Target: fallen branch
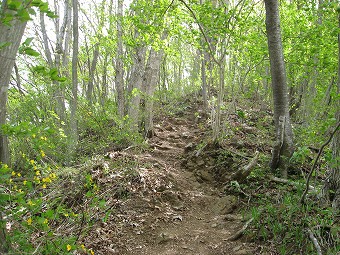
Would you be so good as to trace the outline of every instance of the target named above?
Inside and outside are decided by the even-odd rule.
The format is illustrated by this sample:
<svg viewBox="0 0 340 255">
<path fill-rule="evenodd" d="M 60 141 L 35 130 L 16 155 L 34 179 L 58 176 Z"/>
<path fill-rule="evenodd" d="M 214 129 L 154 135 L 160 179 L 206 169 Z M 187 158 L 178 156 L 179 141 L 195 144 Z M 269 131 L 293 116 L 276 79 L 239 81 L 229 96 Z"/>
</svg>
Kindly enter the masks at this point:
<svg viewBox="0 0 340 255">
<path fill-rule="evenodd" d="M 270 176 L 270 180 L 275 182 L 280 183 L 286 184 L 292 186 L 293 186 L 294 190 L 297 190 L 298 186 L 300 185 L 300 186 L 304 184 L 300 183 L 299 183 L 291 181 L 286 179 L 280 178 L 274 176 Z M 316 191 L 316 188 L 313 186 L 309 185 L 309 189 L 315 191 Z"/>
<path fill-rule="evenodd" d="M 255 219 L 253 218 L 250 219 L 246 222 L 242 228 L 233 235 L 226 240 L 230 241 L 235 241 L 240 238 L 248 227 L 250 223 Z"/>
<path fill-rule="evenodd" d="M 317 239 L 316 238 L 313 233 L 310 229 L 307 229 L 308 235 L 309 233 L 309 238 L 310 238 L 317 252 L 317 255 L 322 255 L 322 251 Z"/>
<path fill-rule="evenodd" d="M 259 156 L 259 151 L 256 151 L 254 156 L 252 160 L 250 161 L 248 165 L 245 166 L 239 170 L 230 177 L 230 179 L 235 181 L 242 182 L 248 177 L 254 167 L 257 163 Z"/>
<path fill-rule="evenodd" d="M 300 202 L 303 206 L 305 203 L 305 199 L 307 194 L 309 190 L 309 185 L 311 177 L 316 167 L 316 165 L 322 153 L 324 148 L 330 143 L 333 137 L 339 128 L 340 126 L 340 122 L 339 122 L 332 133 L 331 134 L 328 140 L 322 145 L 316 158 L 309 174 L 307 178 L 305 191 L 304 192 L 301 197 Z"/>
</svg>

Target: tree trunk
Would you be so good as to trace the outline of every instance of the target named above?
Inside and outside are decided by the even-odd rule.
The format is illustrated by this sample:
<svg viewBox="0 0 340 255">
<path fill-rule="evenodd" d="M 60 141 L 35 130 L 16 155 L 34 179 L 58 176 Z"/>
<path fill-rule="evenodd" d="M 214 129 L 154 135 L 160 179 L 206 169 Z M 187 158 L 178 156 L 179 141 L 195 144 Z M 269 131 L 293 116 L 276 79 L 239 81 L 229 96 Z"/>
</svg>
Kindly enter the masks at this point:
<svg viewBox="0 0 340 255">
<path fill-rule="evenodd" d="M 7 93 L 13 67 L 15 63 L 15 58 L 26 26 L 26 22 L 23 22 L 17 19 L 13 19 L 10 23 L 10 26 L 0 23 L 0 42 L 8 43 L 8 45 L 0 49 L 0 110 L 0 127 L 6 123 L 7 105 Z M 7 136 L 2 133 L 0 128 L 0 162 L 10 165 L 10 156 L 8 140 Z M 1 7 L 1 17 L 11 12 L 7 8 L 7 1 L 4 1 Z"/>
<path fill-rule="evenodd" d="M 136 131 L 138 131 L 138 126 L 140 114 L 141 88 L 142 90 L 143 77 L 145 61 L 146 48 L 144 47 L 138 47 L 136 50 L 133 69 L 133 73 L 131 74 L 131 78 L 130 85 L 132 89 L 131 101 L 129 106 L 128 113 L 131 122 L 130 125 L 131 130 Z"/>
<path fill-rule="evenodd" d="M 203 51 L 205 50 L 202 50 L 201 57 L 201 81 L 202 93 L 204 113 L 206 113 L 208 109 L 208 102 L 207 85 L 206 68 L 206 57 L 204 57 L 208 54 Z"/>
<path fill-rule="evenodd" d="M 281 35 L 278 0 L 265 0 L 266 14 L 266 25 L 270 63 L 270 68 L 271 74 L 274 105 L 274 118 L 276 133 L 276 139 L 277 141 L 273 149 L 271 165 L 272 170 L 280 169 L 282 175 L 285 179 L 287 176 L 287 170 L 289 159 L 294 151 L 293 142 L 293 136 L 289 112 L 289 105 L 287 84 L 285 66 L 283 54 Z"/>
<path fill-rule="evenodd" d="M 118 107 L 118 112 L 119 116 L 123 117 L 124 115 L 125 104 L 124 87 L 124 81 L 123 77 L 124 73 L 123 64 L 123 54 L 122 29 L 123 7 L 123 0 L 118 0 L 117 13 L 117 42 L 116 63 L 116 76 L 115 83 L 117 95 Z"/>
<path fill-rule="evenodd" d="M 76 115 L 77 110 L 78 92 L 78 67 L 77 69 L 78 57 L 79 34 L 78 27 L 78 0 L 72 0 L 73 14 L 73 41 L 72 64 L 72 96 L 70 102 L 70 108 L 71 112 L 70 117 L 70 137 L 71 139 L 69 147 L 69 155 L 74 155 L 77 146 L 78 140 L 77 113 Z"/>
<path fill-rule="evenodd" d="M 332 145 L 332 162 L 329 177 L 325 181 L 322 191 L 322 203 L 326 206 L 331 203 L 335 211 L 335 214 L 340 211 L 340 129 L 335 134 L 333 138 Z M 337 92 L 340 96 L 340 32 L 338 35 L 338 71 Z M 340 123 L 340 100 L 337 100 L 336 105 L 337 109 L 336 115 L 337 123 Z M 338 17 L 339 27 L 340 29 L 340 12 L 338 12 Z"/>
<path fill-rule="evenodd" d="M 0 163 L 10 165 L 10 154 L 8 141 L 8 137 L 2 133 L 1 128 L 2 125 L 6 124 L 7 106 L 7 93 L 13 67 L 14 67 L 16 55 L 26 26 L 26 22 L 23 22 L 17 19 L 12 19 L 9 26 L 0 22 L 0 42 L 4 42 L 9 44 L 0 49 L 0 117 Z M 6 241 L 5 231 L 3 227 L 2 216 L 2 212 L 0 212 L 0 253 L 3 254 L 8 251 L 8 245 Z M 7 1 L 3 1 L 0 15 L 2 19 L 6 14 L 13 12 L 7 9 Z"/>
<path fill-rule="evenodd" d="M 162 58 L 162 52 L 156 52 L 152 49 L 151 49 L 147 66 L 144 74 L 145 90 L 146 95 L 145 102 L 145 124 L 144 129 L 145 127 L 145 133 L 146 137 L 150 138 L 153 137 L 154 133 L 153 120 L 153 107 L 154 99 L 153 97 L 154 93 L 159 77 L 159 73 L 161 60 Z"/>
<path fill-rule="evenodd" d="M 94 50 L 93 57 L 90 67 L 89 74 L 89 79 L 88 84 L 86 97 L 89 102 L 90 105 L 92 105 L 93 98 L 94 84 L 94 77 L 97 64 L 99 56 L 99 43 L 97 43 Z"/>
</svg>

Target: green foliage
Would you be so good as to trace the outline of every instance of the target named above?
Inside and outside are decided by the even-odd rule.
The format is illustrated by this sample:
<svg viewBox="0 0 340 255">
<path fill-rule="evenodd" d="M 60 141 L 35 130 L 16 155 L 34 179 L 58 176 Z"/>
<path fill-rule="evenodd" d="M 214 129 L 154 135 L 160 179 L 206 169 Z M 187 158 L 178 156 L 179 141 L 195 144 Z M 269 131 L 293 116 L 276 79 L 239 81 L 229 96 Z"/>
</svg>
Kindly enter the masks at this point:
<svg viewBox="0 0 340 255">
<path fill-rule="evenodd" d="M 307 230 L 311 230 L 318 240 L 326 254 L 332 254 L 339 249 L 340 244 L 339 227 L 335 222 L 331 210 L 318 207 L 310 202 L 306 206 L 302 207 L 299 201 L 302 193 L 301 188 L 296 192 L 287 192 L 287 190 L 275 196 L 277 200 L 275 202 L 272 197 L 267 196 L 260 199 L 259 204 L 251 209 L 251 214 L 255 221 L 253 221 L 255 229 L 252 230 L 255 239 L 266 242 L 270 240 L 276 244 L 279 254 L 286 255 L 292 255 L 301 252 L 304 254 L 315 254 L 315 249 L 309 237 Z"/>
<path fill-rule="evenodd" d="M 23 22 L 27 22 L 27 21 L 31 20 L 31 15 L 35 15 L 36 13 L 32 7 L 36 7 L 40 10 L 38 11 L 45 13 L 48 17 L 52 18 L 56 18 L 57 16 L 54 12 L 50 11 L 48 4 L 48 2 L 45 2 L 41 0 L 36 0 L 32 1 L 26 0 L 22 1 L 14 0 L 6 0 L 2 6 L 5 9 L 1 11 L 0 23 L 10 26 L 12 20 L 17 18 L 18 19 Z"/>
<path fill-rule="evenodd" d="M 104 150 L 111 149 L 113 150 L 120 149 L 133 145 L 140 145 L 143 141 L 141 134 L 130 131 L 129 120 L 128 116 L 124 117 L 123 119 L 118 116 L 117 111 L 117 107 L 115 103 L 109 100 L 104 107 L 103 107 L 98 104 L 94 104 L 91 108 L 85 102 L 79 106 L 80 111 L 79 115 L 84 117 L 79 121 L 79 135 L 78 154 L 83 156 L 86 155 L 98 154 Z"/>
</svg>

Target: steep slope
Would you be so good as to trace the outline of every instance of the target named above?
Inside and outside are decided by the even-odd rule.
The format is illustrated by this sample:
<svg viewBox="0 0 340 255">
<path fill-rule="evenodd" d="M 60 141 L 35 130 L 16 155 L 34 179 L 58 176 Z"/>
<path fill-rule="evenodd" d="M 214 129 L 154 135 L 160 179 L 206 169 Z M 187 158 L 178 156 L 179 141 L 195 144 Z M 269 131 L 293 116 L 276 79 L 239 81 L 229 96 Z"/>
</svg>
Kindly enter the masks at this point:
<svg viewBox="0 0 340 255">
<path fill-rule="evenodd" d="M 244 225 L 242 217 L 232 214 L 238 204 L 238 198 L 231 195 L 224 195 L 214 184 L 214 177 L 207 171 L 200 171 L 199 177 L 193 166 L 188 168 L 186 163 L 186 156 L 190 150 L 194 150 L 195 145 L 199 145 L 205 134 L 194 115 L 197 109 L 190 109 L 181 117 L 165 117 L 159 120 L 156 126 L 155 136 L 148 141 L 151 149 L 138 154 L 134 154 L 127 151 L 121 152 L 111 152 L 110 160 L 115 161 L 120 157 L 133 158 L 137 163 L 136 178 L 128 183 L 128 198 L 109 199 L 113 211 L 107 220 L 95 223 L 91 232 L 81 240 L 98 254 L 120 254 L 125 255 L 142 254 L 149 255 L 194 254 L 198 255 L 239 254 L 254 254 L 255 247 L 248 243 L 243 243 L 239 241 L 227 241 L 231 236 Z M 200 164 L 200 169 L 211 169 L 209 165 Z"/>
</svg>

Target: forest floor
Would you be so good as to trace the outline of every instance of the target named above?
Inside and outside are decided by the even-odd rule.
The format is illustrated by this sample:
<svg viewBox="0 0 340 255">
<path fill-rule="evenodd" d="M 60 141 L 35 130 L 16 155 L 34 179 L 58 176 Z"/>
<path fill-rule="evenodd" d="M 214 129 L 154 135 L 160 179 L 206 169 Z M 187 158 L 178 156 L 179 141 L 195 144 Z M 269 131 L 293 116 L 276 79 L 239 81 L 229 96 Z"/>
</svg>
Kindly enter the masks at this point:
<svg viewBox="0 0 340 255">
<path fill-rule="evenodd" d="M 145 255 L 183 255 L 187 254 L 196 255 L 218 255 L 275 254 L 263 252 L 261 246 L 241 237 L 234 241 L 230 240 L 245 224 L 249 217 L 242 215 L 243 200 L 236 194 L 226 192 L 225 183 L 231 173 L 251 159 L 251 154 L 247 156 L 241 156 L 241 161 L 235 163 L 232 150 L 222 155 L 223 148 L 209 143 L 209 135 L 204 120 L 200 121 L 199 110 L 199 104 L 194 104 L 178 115 L 158 117 L 155 124 L 156 128 L 154 137 L 148 140 L 149 149 L 137 150 L 134 147 L 119 151 L 109 151 L 104 159 L 100 159 L 96 164 L 91 165 L 91 175 L 93 180 L 100 188 L 96 198 L 106 201 L 104 208 L 92 208 L 91 226 L 82 226 L 79 242 L 92 249 L 96 254 Z M 89 203 L 82 201 L 81 210 L 88 210 Z M 255 148 L 246 148 L 250 153 L 254 152 Z M 250 132 L 251 127 L 244 127 Z M 240 136 L 239 143 L 244 142 Z M 232 167 L 236 169 L 227 169 Z"/>
</svg>

